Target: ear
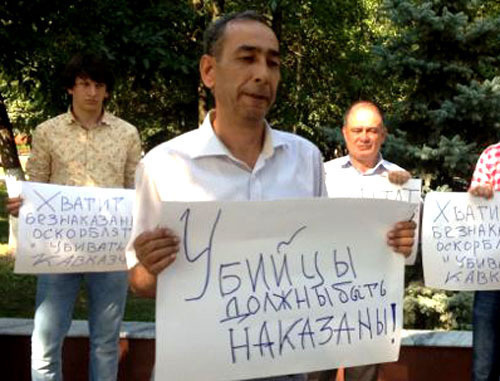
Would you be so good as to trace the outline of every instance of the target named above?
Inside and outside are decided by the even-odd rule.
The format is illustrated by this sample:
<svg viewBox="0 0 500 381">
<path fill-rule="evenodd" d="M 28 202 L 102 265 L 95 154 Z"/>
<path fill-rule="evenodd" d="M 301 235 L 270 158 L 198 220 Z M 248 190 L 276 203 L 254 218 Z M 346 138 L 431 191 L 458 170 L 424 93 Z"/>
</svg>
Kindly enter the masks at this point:
<svg viewBox="0 0 500 381">
<path fill-rule="evenodd" d="M 386 140 L 388 132 L 386 127 L 384 125 L 383 127 L 383 132 L 382 145 Z"/>
<path fill-rule="evenodd" d="M 67 91 L 70 96 L 73 96 L 73 88 L 68 88 Z"/>
<path fill-rule="evenodd" d="M 345 142 L 346 141 L 347 141 L 346 135 L 346 131 L 347 127 L 344 125 L 342 128 L 342 134 Z"/>
<path fill-rule="evenodd" d="M 213 90 L 215 83 L 215 68 L 216 62 L 215 57 L 206 54 L 201 57 L 199 66 L 201 78 L 206 87 Z"/>
</svg>

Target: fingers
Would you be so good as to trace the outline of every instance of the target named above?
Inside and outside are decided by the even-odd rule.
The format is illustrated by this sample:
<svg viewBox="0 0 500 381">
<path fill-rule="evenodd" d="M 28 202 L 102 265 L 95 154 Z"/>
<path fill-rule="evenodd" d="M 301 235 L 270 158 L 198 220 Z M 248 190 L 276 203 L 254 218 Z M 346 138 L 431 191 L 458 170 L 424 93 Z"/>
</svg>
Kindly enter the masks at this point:
<svg viewBox="0 0 500 381">
<path fill-rule="evenodd" d="M 469 191 L 470 194 L 477 197 L 482 197 L 487 199 L 491 199 L 493 197 L 494 193 L 493 188 L 492 186 L 488 184 L 489 185 L 482 185 L 470 188 Z"/>
<path fill-rule="evenodd" d="M 411 174 L 407 171 L 403 170 L 399 170 L 395 171 L 389 171 L 388 176 L 389 181 L 394 184 L 399 185 L 401 185 L 405 183 L 411 178 Z"/>
<path fill-rule="evenodd" d="M 134 241 L 134 247 L 138 261 L 145 267 L 147 271 L 154 275 L 158 274 L 171 264 L 175 260 L 179 247 L 180 240 L 171 230 L 164 228 L 157 228 L 157 229 L 140 234 Z"/>
<path fill-rule="evenodd" d="M 387 242 L 390 247 L 396 252 L 402 254 L 406 257 L 411 254 L 414 241 L 416 227 L 416 223 L 413 221 L 401 221 L 396 224 L 391 231 L 387 234 Z"/>
<path fill-rule="evenodd" d="M 19 214 L 19 210 L 24 200 L 20 197 L 14 197 L 12 198 L 8 198 L 6 202 L 6 209 L 8 213 L 17 218 Z"/>
</svg>

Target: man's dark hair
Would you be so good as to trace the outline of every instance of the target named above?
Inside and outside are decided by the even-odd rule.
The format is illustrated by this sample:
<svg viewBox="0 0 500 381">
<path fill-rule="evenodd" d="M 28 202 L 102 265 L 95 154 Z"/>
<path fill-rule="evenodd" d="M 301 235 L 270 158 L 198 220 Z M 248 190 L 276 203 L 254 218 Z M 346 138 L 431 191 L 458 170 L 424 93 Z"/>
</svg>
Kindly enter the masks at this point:
<svg viewBox="0 0 500 381">
<path fill-rule="evenodd" d="M 78 53 L 72 57 L 65 67 L 62 77 L 63 84 L 66 89 L 71 89 L 75 85 L 75 81 L 77 77 L 86 79 L 87 78 L 99 83 L 104 83 L 106 86 L 106 90 L 109 94 L 113 90 L 114 84 L 114 77 L 108 63 L 100 56 L 93 54 L 84 54 Z"/>
<path fill-rule="evenodd" d="M 255 21 L 263 24 L 269 27 L 267 19 L 263 16 L 256 12 L 251 10 L 241 12 L 231 13 L 223 16 L 212 22 L 206 30 L 204 34 L 203 49 L 203 53 L 216 57 L 218 57 L 222 50 L 222 43 L 225 30 L 229 23 L 235 21 Z"/>
<path fill-rule="evenodd" d="M 344 114 L 343 119 L 343 126 L 347 126 L 347 120 L 349 116 L 353 109 L 361 105 L 364 105 L 368 107 L 371 107 L 377 110 L 382 120 L 383 125 L 384 123 L 384 114 L 381 108 L 375 103 L 371 101 L 363 100 L 359 100 L 351 104 L 351 105 Z"/>
</svg>

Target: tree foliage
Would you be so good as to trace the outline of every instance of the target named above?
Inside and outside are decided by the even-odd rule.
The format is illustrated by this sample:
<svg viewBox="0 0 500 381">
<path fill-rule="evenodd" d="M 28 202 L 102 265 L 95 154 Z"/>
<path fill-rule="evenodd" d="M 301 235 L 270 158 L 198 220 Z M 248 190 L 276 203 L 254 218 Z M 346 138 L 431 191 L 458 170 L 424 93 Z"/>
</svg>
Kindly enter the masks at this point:
<svg viewBox="0 0 500 381">
<path fill-rule="evenodd" d="M 108 57 L 114 66 L 118 81 L 115 95 L 109 105 L 111 109 L 140 128 L 147 148 L 183 131 L 194 128 L 197 124 L 199 91 L 198 60 L 201 50 L 201 35 L 207 24 L 220 13 L 247 9 L 248 1 L 127 1 L 123 0 L 53 1 L 5 2 L 0 13 L 0 21 L 3 27 L 0 32 L 0 77 L 5 85 L 0 88 L 10 102 L 22 100 L 22 104 L 34 112 L 16 112 L 12 114 L 14 125 L 19 129 L 31 129 L 41 120 L 65 110 L 68 100 L 57 79 L 63 65 L 75 51 L 83 50 L 101 53 Z M 252 7 L 267 16 L 280 38 L 284 55 L 283 78 L 278 101 L 270 119 L 283 129 L 293 131 L 306 136 L 321 146 L 327 157 L 332 157 L 340 141 L 340 135 L 329 127 L 339 126 L 343 109 L 352 101 L 364 94 L 368 97 L 372 84 L 363 72 L 369 60 L 372 20 L 368 17 L 375 2 L 346 0 L 337 1 L 319 0 L 300 1 L 280 0 L 260 0 L 252 3 Z"/>
<path fill-rule="evenodd" d="M 31 105 L 42 111 L 35 120 L 15 119 L 16 127 L 29 129 L 42 120 L 65 110 L 68 106 L 68 99 L 58 78 L 65 63 L 77 51 L 95 52 L 108 58 L 118 79 L 115 95 L 111 101 L 110 108 L 139 127 L 145 138 L 155 137 L 161 130 L 161 141 L 178 133 L 180 127 L 196 120 L 196 94 L 193 90 L 193 78 L 197 77 L 197 58 L 199 54 L 198 29 L 196 16 L 192 9 L 181 2 L 133 1 L 120 0 L 106 1 L 51 1 L 34 0 L 34 1 L 6 2 L 0 14 L 0 22 L 3 26 L 0 30 L 0 75 L 11 89 L 7 90 L 7 94 L 14 92 L 21 93 Z"/>
<path fill-rule="evenodd" d="M 487 145 L 497 141 L 500 124 L 500 71 L 500 18 L 497 13 L 486 13 L 490 2 L 433 0 L 429 1 L 403 0 L 389 0 L 384 3 L 384 12 L 396 30 L 396 35 L 387 37 L 373 49 L 377 59 L 375 70 L 379 76 L 387 80 L 385 103 L 389 105 L 388 121 L 395 134 L 395 140 L 386 147 L 392 155 L 426 180 L 427 189 L 445 187 L 457 190 L 465 190 L 479 152 Z"/>
</svg>

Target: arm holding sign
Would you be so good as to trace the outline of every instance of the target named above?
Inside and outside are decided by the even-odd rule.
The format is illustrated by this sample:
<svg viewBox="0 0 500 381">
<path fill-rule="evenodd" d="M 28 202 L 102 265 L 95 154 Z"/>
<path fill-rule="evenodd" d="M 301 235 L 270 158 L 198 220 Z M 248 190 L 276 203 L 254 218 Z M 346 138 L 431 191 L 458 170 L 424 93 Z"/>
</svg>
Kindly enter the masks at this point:
<svg viewBox="0 0 500 381">
<path fill-rule="evenodd" d="M 402 185 L 406 183 L 411 178 L 411 174 L 408 171 L 404 170 L 396 170 L 392 171 L 388 171 L 388 180 L 392 183 L 396 185 Z"/>
<path fill-rule="evenodd" d="M 474 196 L 478 197 L 482 197 L 488 199 L 489 199 L 493 198 L 494 192 L 493 187 L 489 184 L 484 184 L 486 185 L 481 185 L 471 186 L 469 189 L 469 193 Z"/>
<path fill-rule="evenodd" d="M 156 286 L 156 279 L 157 275 L 171 264 L 176 258 L 179 247 L 179 239 L 171 230 L 164 228 L 157 228 L 153 230 L 144 232 L 138 235 L 133 244 L 137 259 L 140 262 L 132 268 L 129 273 L 129 280 L 132 290 L 140 296 L 151 298 L 155 298 Z"/>
<path fill-rule="evenodd" d="M 387 234 L 387 244 L 396 252 L 402 254 L 406 257 L 410 255 L 413 248 L 416 225 L 414 221 L 401 221 L 396 224 L 391 231 Z"/>
<path fill-rule="evenodd" d="M 11 197 L 13 198 L 8 198 L 6 201 L 6 209 L 8 213 L 14 217 L 18 217 L 20 207 L 21 207 L 23 200 L 21 197 Z"/>
<path fill-rule="evenodd" d="M 131 237 L 126 250 L 127 264 L 129 268 L 129 283 L 133 292 L 143 297 L 154 298 L 156 291 L 156 276 L 173 262 L 179 249 L 179 240 L 168 228 L 158 227 L 162 211 L 160 198 L 155 185 L 145 168 L 144 162 L 141 161 L 137 167 L 136 174 L 136 197 L 134 209 L 134 223 Z"/>
</svg>

